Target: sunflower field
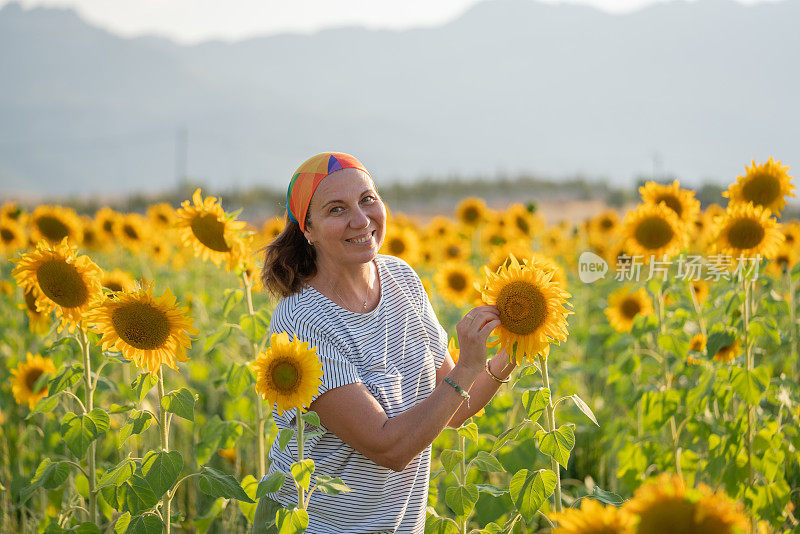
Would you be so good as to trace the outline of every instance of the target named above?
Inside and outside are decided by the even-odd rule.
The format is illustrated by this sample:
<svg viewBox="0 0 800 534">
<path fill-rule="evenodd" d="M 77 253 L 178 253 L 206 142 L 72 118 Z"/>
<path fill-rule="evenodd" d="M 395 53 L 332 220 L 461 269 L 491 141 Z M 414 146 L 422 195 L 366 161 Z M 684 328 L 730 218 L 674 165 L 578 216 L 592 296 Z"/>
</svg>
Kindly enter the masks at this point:
<svg viewBox="0 0 800 534">
<path fill-rule="evenodd" d="M 794 189 L 786 166 L 772 159 L 748 166 L 716 203 L 702 208 L 691 189 L 652 182 L 640 187 L 640 204 L 623 214 L 611 209 L 577 224 L 545 221 L 530 204 L 491 210 L 481 198 L 465 198 L 454 211 L 425 221 L 393 212 L 381 252 L 404 258 L 419 274 L 442 325 L 453 336 L 448 351 L 458 360 L 455 325 L 472 307 L 484 303 L 498 305 L 502 324 L 490 339 L 490 356 L 502 347 L 520 363 L 486 408 L 457 429 L 445 429 L 434 442 L 425 533 L 495 533 L 747 533 L 800 532 L 800 366 L 798 355 L 798 307 L 800 222 L 780 218 Z M 258 280 L 264 249 L 283 229 L 285 219 L 276 216 L 255 228 L 199 190 L 179 206 L 155 203 L 144 213 L 120 213 L 106 207 L 88 217 L 63 206 L 3 204 L 0 216 L 0 531 L 12 533 L 245 533 L 251 530 L 258 498 L 289 483 L 297 487 L 297 507 L 277 511 L 273 527 L 282 534 L 304 532 L 316 489 L 331 495 L 349 491 L 347 482 L 315 471 L 313 462 L 300 455 L 289 473 L 266 477 L 270 444 L 303 440 L 322 425 L 312 410 L 301 415 L 295 430 L 277 432 L 271 412 L 307 405 L 321 374 L 314 348 L 295 338 L 267 333 L 276 300 L 268 296 Z"/>
</svg>

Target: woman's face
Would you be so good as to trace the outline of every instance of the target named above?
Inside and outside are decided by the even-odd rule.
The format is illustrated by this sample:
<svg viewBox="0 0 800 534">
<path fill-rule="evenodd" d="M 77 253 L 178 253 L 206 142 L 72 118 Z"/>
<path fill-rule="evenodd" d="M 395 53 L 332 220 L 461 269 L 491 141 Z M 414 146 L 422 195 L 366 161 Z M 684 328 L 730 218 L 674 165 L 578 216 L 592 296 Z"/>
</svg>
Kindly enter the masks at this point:
<svg viewBox="0 0 800 534">
<path fill-rule="evenodd" d="M 321 181 L 314 193 L 309 208 L 309 224 L 306 228 L 305 236 L 312 241 L 317 252 L 317 259 L 337 265 L 366 263 L 374 259 L 383 242 L 385 235 L 386 213 L 385 207 L 377 192 L 371 179 L 366 173 L 357 169 L 348 168 L 332 173 Z"/>
</svg>

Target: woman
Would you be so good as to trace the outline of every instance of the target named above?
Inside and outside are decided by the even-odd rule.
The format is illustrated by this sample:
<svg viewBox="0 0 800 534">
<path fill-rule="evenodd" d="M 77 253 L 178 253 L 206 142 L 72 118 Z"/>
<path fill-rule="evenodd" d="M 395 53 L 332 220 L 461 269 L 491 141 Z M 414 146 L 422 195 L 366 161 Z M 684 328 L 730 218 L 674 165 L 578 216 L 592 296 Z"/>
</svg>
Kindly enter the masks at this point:
<svg viewBox="0 0 800 534">
<path fill-rule="evenodd" d="M 501 323 L 495 306 L 476 306 L 456 325 L 461 354 L 455 366 L 447 351 L 447 335 L 437 320 L 418 276 L 402 259 L 378 254 L 385 235 L 386 209 L 368 172 L 356 158 L 343 153 L 322 153 L 307 160 L 297 171 L 287 189 L 288 221 L 282 233 L 268 246 L 262 277 L 266 289 L 282 298 L 272 316 L 270 332 L 288 332 L 317 347 L 323 370 L 322 385 L 309 408 L 319 414 L 324 433 L 306 441 L 304 457 L 314 459 L 317 473 L 341 478 L 353 491 L 333 496 L 315 491 L 309 505 L 309 533 L 423 533 L 429 480 L 431 443 L 447 425 L 456 428 L 486 405 L 515 366 L 503 350 L 486 362 L 486 342 L 490 332 Z M 279 506 L 294 507 L 298 498 L 289 479 L 282 489 L 261 499 L 257 508 L 254 532 L 276 532 L 267 528 Z M 288 471 L 298 452 L 295 439 L 282 452 L 275 442 L 269 453 L 272 471 Z M 279 429 L 295 426 L 295 409 L 274 417 Z"/>
</svg>

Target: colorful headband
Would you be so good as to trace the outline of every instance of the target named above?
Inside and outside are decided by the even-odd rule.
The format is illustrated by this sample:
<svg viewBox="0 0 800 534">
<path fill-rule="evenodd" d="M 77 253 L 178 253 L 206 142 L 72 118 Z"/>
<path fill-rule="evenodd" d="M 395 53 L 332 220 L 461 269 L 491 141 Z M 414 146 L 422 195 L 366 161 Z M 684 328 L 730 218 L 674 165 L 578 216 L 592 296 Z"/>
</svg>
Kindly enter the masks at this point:
<svg viewBox="0 0 800 534">
<path fill-rule="evenodd" d="M 370 175 L 359 160 L 348 154 L 337 152 L 325 152 L 312 157 L 307 160 L 297 169 L 290 182 L 287 192 L 287 209 L 290 220 L 298 223 L 301 231 L 305 231 L 305 219 L 311 199 L 319 183 L 327 176 L 336 171 L 348 168 L 353 168 L 361 170 Z"/>
</svg>

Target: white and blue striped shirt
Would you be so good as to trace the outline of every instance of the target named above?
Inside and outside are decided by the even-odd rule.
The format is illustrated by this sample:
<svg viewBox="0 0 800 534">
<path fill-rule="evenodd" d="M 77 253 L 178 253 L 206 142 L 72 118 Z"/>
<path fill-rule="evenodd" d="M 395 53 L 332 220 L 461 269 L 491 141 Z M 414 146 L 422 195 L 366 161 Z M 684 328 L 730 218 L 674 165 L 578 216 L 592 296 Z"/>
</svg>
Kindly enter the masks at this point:
<svg viewBox="0 0 800 534">
<path fill-rule="evenodd" d="M 355 313 L 342 308 L 310 286 L 279 302 L 272 316 L 270 332 L 286 332 L 316 347 L 324 371 L 320 393 L 354 382 L 363 382 L 391 419 L 427 398 L 436 387 L 436 371 L 443 363 L 447 349 L 447 334 L 438 322 L 419 278 L 412 268 L 402 260 L 392 256 L 378 255 L 375 260 L 380 278 L 381 297 L 378 306 L 369 313 Z M 423 533 L 430 471 L 430 444 L 400 473 L 376 464 L 324 428 L 318 429 L 307 424 L 307 430 L 322 430 L 325 434 L 307 439 L 303 456 L 314 460 L 317 474 L 341 478 L 353 491 L 331 496 L 316 490 L 309 503 L 309 534 L 402 533 Z M 269 452 L 271 463 L 268 475 L 277 470 L 289 473 L 290 466 L 297 458 L 297 443 L 294 437 L 282 452 L 275 440 Z M 288 476 L 282 488 L 269 496 L 288 508 L 297 504 L 297 493 L 291 480 Z M 278 429 L 295 427 L 295 410 L 288 410 L 280 416 L 272 412 Z"/>
</svg>

